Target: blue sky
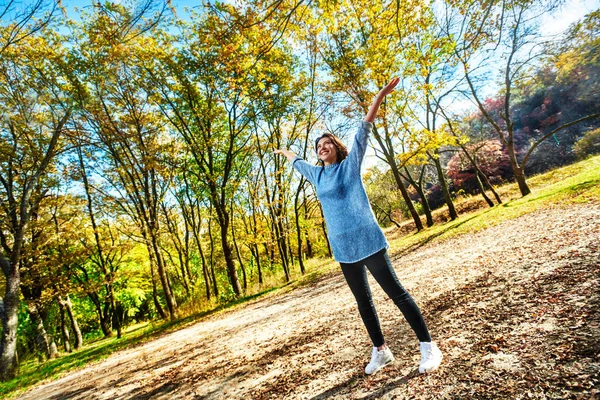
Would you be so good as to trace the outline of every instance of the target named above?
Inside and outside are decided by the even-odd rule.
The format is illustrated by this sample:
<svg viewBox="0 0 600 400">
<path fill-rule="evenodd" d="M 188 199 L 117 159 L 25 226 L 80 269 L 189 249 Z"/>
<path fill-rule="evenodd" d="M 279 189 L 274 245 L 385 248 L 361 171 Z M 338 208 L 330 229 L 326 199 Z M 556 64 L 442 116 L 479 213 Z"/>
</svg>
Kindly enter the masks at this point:
<svg viewBox="0 0 600 400">
<path fill-rule="evenodd" d="M 547 23 L 544 23 L 542 27 L 543 33 L 548 34 L 557 33 L 565 30 L 572 23 L 579 19 L 586 14 L 596 9 L 600 8 L 600 0 L 567 0 L 560 13 L 554 16 L 548 16 L 546 19 Z M 193 7 L 202 3 L 198 0 L 171 0 L 174 7 L 179 11 L 179 15 L 184 16 L 184 7 Z M 83 7 L 91 4 L 90 0 L 63 0 L 63 3 L 67 8 L 70 15 L 75 7 Z M 132 0 L 123 0 L 128 2 Z M 116 0 L 120 2 L 122 0 Z"/>
<path fill-rule="evenodd" d="M 599 8 L 600 8 L 600 0 L 568 0 L 565 5 L 561 8 L 560 12 L 554 15 L 549 15 L 545 17 L 541 27 L 542 33 L 549 34 L 559 33 L 564 31 L 573 23 L 580 19 L 585 15 Z"/>
</svg>

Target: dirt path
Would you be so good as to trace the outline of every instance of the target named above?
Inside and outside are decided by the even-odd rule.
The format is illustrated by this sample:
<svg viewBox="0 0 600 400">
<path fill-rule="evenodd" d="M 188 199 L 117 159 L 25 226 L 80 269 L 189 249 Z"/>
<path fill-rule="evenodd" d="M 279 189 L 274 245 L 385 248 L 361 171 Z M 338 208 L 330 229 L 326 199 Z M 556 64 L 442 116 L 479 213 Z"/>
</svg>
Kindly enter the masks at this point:
<svg viewBox="0 0 600 400">
<path fill-rule="evenodd" d="M 376 284 L 372 286 L 376 305 L 386 338 L 396 358 L 393 364 L 371 378 L 363 374 L 371 346 L 349 290 L 340 274 L 334 274 L 314 284 L 283 295 L 257 301 L 242 308 L 217 315 L 143 345 L 117 353 L 103 361 L 29 391 L 21 399 L 373 399 L 446 398 L 450 399 L 589 398 L 600 396 L 600 205 L 580 205 L 538 211 L 482 232 L 423 246 L 408 253 L 392 255 L 398 275 L 422 308 L 432 334 L 445 354 L 444 366 L 436 373 L 425 376 L 418 375 L 418 342 L 399 312 Z"/>
</svg>

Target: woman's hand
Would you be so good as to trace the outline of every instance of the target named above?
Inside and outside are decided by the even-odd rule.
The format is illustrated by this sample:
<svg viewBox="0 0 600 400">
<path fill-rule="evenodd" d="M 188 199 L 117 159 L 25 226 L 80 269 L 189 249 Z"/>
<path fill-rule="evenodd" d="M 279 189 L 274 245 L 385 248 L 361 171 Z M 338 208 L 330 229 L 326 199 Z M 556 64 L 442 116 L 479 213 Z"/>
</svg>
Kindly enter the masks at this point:
<svg viewBox="0 0 600 400">
<path fill-rule="evenodd" d="M 274 150 L 274 154 L 280 154 L 284 155 L 289 161 L 295 160 L 294 159 L 296 156 L 296 154 L 288 150 L 284 149 L 276 149 L 278 150 Z"/>
<path fill-rule="evenodd" d="M 401 79 L 396 77 L 391 80 L 385 87 L 381 89 L 377 95 L 377 97 L 381 97 L 382 98 L 384 97 L 393 91 L 400 81 L 400 80 Z"/>
<path fill-rule="evenodd" d="M 385 97 L 386 96 L 393 91 L 400 81 L 400 78 L 395 77 L 386 86 L 379 91 L 365 118 L 364 121 L 373 123 L 380 105 Z"/>
</svg>

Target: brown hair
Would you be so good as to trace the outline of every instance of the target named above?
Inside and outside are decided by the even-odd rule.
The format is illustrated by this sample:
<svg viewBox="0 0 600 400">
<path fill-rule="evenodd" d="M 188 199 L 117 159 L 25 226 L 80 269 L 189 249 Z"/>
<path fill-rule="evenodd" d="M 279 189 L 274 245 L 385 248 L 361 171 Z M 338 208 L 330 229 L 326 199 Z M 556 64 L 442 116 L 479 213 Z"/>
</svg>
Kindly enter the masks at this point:
<svg viewBox="0 0 600 400">
<path fill-rule="evenodd" d="M 348 151 L 344 144 L 341 141 L 341 140 L 334 135 L 329 133 L 324 133 L 315 140 L 315 150 L 318 154 L 318 144 L 321 139 L 325 138 L 329 138 L 334 145 L 336 149 L 336 162 L 339 163 L 345 159 L 346 159 L 348 155 Z M 322 163 L 322 160 L 319 159 L 319 162 Z"/>
</svg>

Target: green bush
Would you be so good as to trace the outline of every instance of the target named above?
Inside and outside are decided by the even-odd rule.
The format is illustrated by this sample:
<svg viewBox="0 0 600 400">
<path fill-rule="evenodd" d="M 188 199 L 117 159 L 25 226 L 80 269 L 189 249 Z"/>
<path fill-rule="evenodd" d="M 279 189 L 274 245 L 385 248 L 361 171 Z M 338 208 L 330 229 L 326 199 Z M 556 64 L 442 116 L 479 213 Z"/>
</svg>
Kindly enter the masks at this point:
<svg viewBox="0 0 600 400">
<path fill-rule="evenodd" d="M 596 128 L 587 132 L 581 139 L 576 142 L 573 148 L 573 151 L 578 159 L 583 159 L 592 154 L 596 154 L 600 153 L 600 128 Z"/>
</svg>

